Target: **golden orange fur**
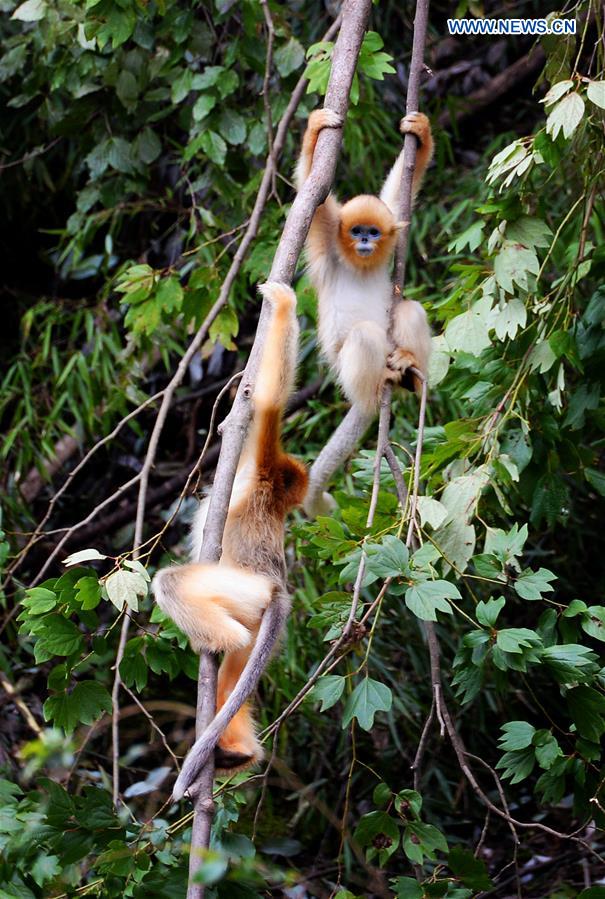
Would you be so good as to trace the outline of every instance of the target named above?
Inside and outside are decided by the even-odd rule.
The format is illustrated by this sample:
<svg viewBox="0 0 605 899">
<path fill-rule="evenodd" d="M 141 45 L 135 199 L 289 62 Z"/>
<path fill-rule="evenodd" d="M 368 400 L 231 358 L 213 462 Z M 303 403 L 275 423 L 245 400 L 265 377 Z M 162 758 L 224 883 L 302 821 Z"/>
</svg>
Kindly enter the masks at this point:
<svg viewBox="0 0 605 899">
<path fill-rule="evenodd" d="M 251 654 L 255 651 L 260 623 L 267 606 L 277 604 L 286 616 L 289 608 L 284 551 L 284 519 L 289 510 L 303 501 L 309 480 L 305 466 L 281 448 L 282 413 L 293 385 L 298 341 L 295 294 L 289 286 L 274 282 L 260 288 L 272 309 L 253 397 L 253 417 L 236 476 L 223 537 L 223 553 L 219 564 L 193 564 L 161 570 L 154 579 L 155 600 L 188 636 L 195 651 L 226 652 L 218 674 L 217 715 L 221 711 L 238 684 Z M 172 795 L 181 797 L 216 744 L 216 767 L 219 773 L 241 771 L 263 759 L 263 751 L 258 741 L 250 704 L 244 702 L 216 739 L 202 735 L 192 748 Z M 199 556 L 205 520 L 204 506 L 199 521 L 194 522 L 194 560 Z M 247 696 L 257 682 L 263 667 L 257 667 L 247 675 Z M 274 642 L 278 635 L 277 631 L 270 638 Z"/>
</svg>

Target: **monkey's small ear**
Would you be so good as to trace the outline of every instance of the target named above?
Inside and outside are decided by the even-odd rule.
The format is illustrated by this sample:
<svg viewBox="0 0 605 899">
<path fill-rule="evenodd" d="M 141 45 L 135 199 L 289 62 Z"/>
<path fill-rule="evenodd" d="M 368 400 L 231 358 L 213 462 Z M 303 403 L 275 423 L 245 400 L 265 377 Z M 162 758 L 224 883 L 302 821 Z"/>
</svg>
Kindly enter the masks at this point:
<svg viewBox="0 0 605 899">
<path fill-rule="evenodd" d="M 397 231 L 402 230 L 406 227 L 409 226 L 410 222 L 408 221 L 402 221 L 395 223 L 393 226 L 393 231 Z"/>
</svg>

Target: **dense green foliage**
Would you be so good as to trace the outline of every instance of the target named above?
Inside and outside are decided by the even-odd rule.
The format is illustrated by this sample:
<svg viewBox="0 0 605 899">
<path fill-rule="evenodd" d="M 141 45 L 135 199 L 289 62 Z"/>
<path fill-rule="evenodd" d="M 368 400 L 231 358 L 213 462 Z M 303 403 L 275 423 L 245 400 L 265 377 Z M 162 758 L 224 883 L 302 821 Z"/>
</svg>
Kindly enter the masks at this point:
<svg viewBox="0 0 605 899">
<path fill-rule="evenodd" d="M 544 37 L 545 69 L 480 123 L 437 133 L 437 155 L 414 214 L 406 291 L 427 307 L 436 332 L 419 507 L 422 546 L 411 552 L 404 546 L 409 509 L 401 509 L 385 463 L 374 527 L 365 527 L 372 481 L 373 433 L 333 484 L 338 512 L 311 522 L 296 514 L 289 529 L 288 555 L 295 606 L 283 647 L 260 686 L 262 727 L 269 727 L 307 681 L 345 624 L 363 547 L 368 559 L 356 629 L 343 657 L 274 733 L 275 756 L 266 781 L 248 774 L 218 784 L 213 844 L 201 871 L 217 896 L 277 895 L 299 883 L 304 895 L 468 898 L 493 888 L 505 896 L 517 870 L 537 854 L 546 859 L 543 878 L 526 875 L 524 896 L 578 896 L 587 869 L 603 875 L 599 833 L 605 818 L 605 699 L 602 523 L 605 491 L 603 382 L 605 367 L 605 86 L 602 8 L 584 1 L 576 7 L 577 37 Z M 270 3 L 276 33 L 268 79 L 266 20 L 259 2 L 1 0 L 3 49 L 0 59 L 3 287 L 7 326 L 0 339 L 6 365 L 0 390 L 3 441 L 2 634 L 0 669 L 6 693 L 1 740 L 0 896 L 185 896 L 191 817 L 188 807 L 166 806 L 176 754 L 183 756 L 192 738 L 197 660 L 183 636 L 151 603 L 149 575 L 169 558 L 184 558 L 186 522 L 194 500 L 176 502 L 208 433 L 212 403 L 249 350 L 259 306 L 254 286 L 266 277 L 292 194 L 289 178 L 304 122 L 326 87 L 331 46 L 320 41 L 331 21 L 317 2 Z M 411 44 L 411 6 L 376 3 L 354 85 L 339 173 L 344 195 L 377 188 L 400 144 L 395 126 L 404 104 L 402 76 Z M 172 404 L 150 483 L 142 560 L 132 556 L 137 483 L 158 404 L 153 400 L 124 424 L 123 419 L 165 386 L 192 335 L 207 320 L 253 206 L 271 136 L 305 67 L 311 83 L 297 110 L 259 230 L 224 307 L 213 312 L 203 344 Z M 347 408 L 329 379 L 287 421 L 285 442 L 290 450 L 312 461 Z M 433 701 L 425 621 L 437 622 L 444 693 L 478 787 L 471 787 L 435 714 L 414 783 L 412 766 Z M 111 800 L 111 695 L 120 627 L 127 609 L 133 618 L 121 665 L 121 796 L 117 812 Z M 301 386 L 318 378 L 314 298 L 301 268 L 297 289 L 302 326 Z M 416 436 L 417 400 L 398 393 L 393 406 L 392 444 L 408 479 Z M 430 62 L 437 76 L 448 7 L 432 12 Z M 431 118 L 459 107 L 433 77 L 426 90 Z M 480 60 L 487 44 L 460 40 L 459 51 Z M 82 455 L 95 446 L 88 463 L 66 483 Z M 512 62 L 530 46 L 510 40 Z M 516 819 L 539 827 L 514 828 L 498 812 Z M 581 842 L 545 834 L 544 825 Z M 498 808 L 486 820 L 485 798 Z"/>
</svg>

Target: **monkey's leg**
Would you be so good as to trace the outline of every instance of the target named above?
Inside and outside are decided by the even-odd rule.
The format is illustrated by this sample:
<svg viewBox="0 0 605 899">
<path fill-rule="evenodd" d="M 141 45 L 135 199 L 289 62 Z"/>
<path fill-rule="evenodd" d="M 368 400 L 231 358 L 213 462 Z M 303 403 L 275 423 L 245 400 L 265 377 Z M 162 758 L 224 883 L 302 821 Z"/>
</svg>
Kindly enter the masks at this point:
<svg viewBox="0 0 605 899">
<path fill-rule="evenodd" d="M 384 379 L 385 365 L 388 352 L 388 345 L 385 330 L 373 321 L 363 321 L 355 324 L 347 336 L 339 353 L 336 365 L 339 380 L 348 399 L 359 406 L 365 412 L 376 411 L 380 390 Z"/>
<path fill-rule="evenodd" d="M 431 336 L 430 329 L 425 311 L 419 302 L 409 300 L 401 300 L 395 305 L 393 320 L 393 336 L 396 346 L 395 350 L 388 356 L 387 367 L 393 380 L 398 381 L 408 389 L 415 389 L 419 394 L 421 387 L 421 383 L 417 377 L 406 376 L 407 369 L 411 366 L 417 368 L 426 378 L 428 374 L 428 367 L 431 348 Z"/>
<path fill-rule="evenodd" d="M 154 577 L 153 588 L 157 603 L 188 636 L 193 649 L 198 652 L 204 649 L 216 652 L 242 649 L 251 643 L 254 629 L 273 595 L 273 585 L 268 578 L 233 566 L 221 564 L 192 564 L 163 569 Z"/>
<path fill-rule="evenodd" d="M 246 702 L 233 717 L 220 738 L 214 755 L 218 773 L 227 772 L 232 773 L 246 768 L 262 760 L 263 750 L 257 739 L 250 703 Z M 217 712 L 222 708 L 236 685 L 249 657 L 249 650 L 240 650 L 226 654 L 219 670 L 217 692 Z"/>
</svg>

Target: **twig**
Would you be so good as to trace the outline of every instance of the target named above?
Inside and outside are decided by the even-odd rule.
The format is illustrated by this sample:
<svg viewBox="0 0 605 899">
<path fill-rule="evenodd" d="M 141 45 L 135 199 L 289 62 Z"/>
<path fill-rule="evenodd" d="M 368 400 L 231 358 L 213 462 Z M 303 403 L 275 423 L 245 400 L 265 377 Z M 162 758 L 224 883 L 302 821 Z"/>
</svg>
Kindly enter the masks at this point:
<svg viewBox="0 0 605 899">
<path fill-rule="evenodd" d="M 4 674 L 0 672 L 0 685 L 5 691 L 7 695 L 21 713 L 28 727 L 39 737 L 42 733 L 42 728 L 38 723 L 27 705 Z"/>
<path fill-rule="evenodd" d="M 273 59 L 273 46 L 275 33 L 273 21 L 267 0 L 260 0 L 264 15 L 267 32 L 267 44 L 265 69 L 262 92 L 265 115 L 268 149 L 268 155 L 273 161 L 272 186 L 272 195 L 276 196 L 276 168 L 273 150 L 273 129 L 272 114 L 269 96 L 269 84 Z"/>
<path fill-rule="evenodd" d="M 200 561 L 215 562 L 220 559 L 222 538 L 234 478 L 251 413 L 250 399 L 267 327 L 268 310 L 263 306 L 254 343 L 243 380 L 236 396 L 233 407 L 222 428 L 223 439 L 205 525 Z M 327 194 L 332 181 L 341 140 L 340 129 L 327 129 L 319 135 L 312 172 L 303 189 L 296 197 L 288 215 L 270 272 L 269 280 L 290 283 L 315 210 Z M 345 0 L 342 10 L 342 23 L 333 54 L 331 73 L 325 100 L 326 107 L 333 109 L 344 118 L 348 105 L 349 92 L 370 7 L 370 0 Z M 213 814 L 212 788 L 214 763 L 211 756 L 196 785 L 195 814 L 191 846 L 188 899 L 202 899 L 205 887 L 194 882 L 203 851 L 208 845 Z M 203 652 L 200 659 L 200 678 L 198 692 L 198 720 L 205 725 L 214 715 L 216 700 L 216 662 L 212 654 Z M 269 186 L 271 169 L 268 165 L 263 181 Z M 280 134 L 279 128 L 273 149 L 275 154 Z"/>
<path fill-rule="evenodd" d="M 163 390 L 147 398 L 147 399 L 120 420 L 110 433 L 98 441 L 85 455 L 69 474 L 65 481 L 53 496 L 44 515 L 26 545 L 20 552 L 8 570 L 7 574 L 11 574 L 18 568 L 16 563 L 21 564 L 31 547 L 44 535 L 42 529 L 52 514 L 58 500 L 64 494 L 80 471 L 85 467 L 88 462 L 97 451 L 112 440 L 126 424 L 163 395 Z M 61 455 L 58 442 L 56 449 L 57 456 Z M 76 442 L 76 437 L 71 437 L 72 441 Z"/>
<path fill-rule="evenodd" d="M 112 796 L 114 805 L 117 806 L 119 799 L 119 718 L 120 714 L 119 699 L 119 693 L 121 684 L 120 665 L 123 658 L 128 635 L 130 619 L 128 608 L 124 613 L 116 655 L 115 670 L 111 697 L 112 705 Z"/>
<path fill-rule="evenodd" d="M 177 770 L 180 769 L 180 764 L 179 760 L 170 747 L 164 733 L 155 721 L 153 717 L 146 708 L 133 691 L 129 689 L 126 685 L 122 684 L 123 689 L 127 692 L 146 718 L 153 730 L 157 732 L 166 750 L 172 758 L 177 768 Z"/>
<path fill-rule="evenodd" d="M 454 110 L 446 109 L 439 118 L 439 126 L 447 128 L 477 114 L 511 90 L 518 84 L 537 72 L 545 62 L 546 56 L 541 47 L 537 46 L 494 77 L 488 83 L 464 98 L 460 98 L 460 107 Z"/>
</svg>

